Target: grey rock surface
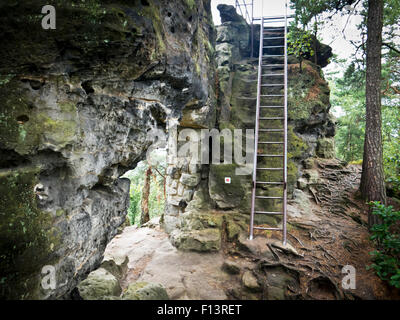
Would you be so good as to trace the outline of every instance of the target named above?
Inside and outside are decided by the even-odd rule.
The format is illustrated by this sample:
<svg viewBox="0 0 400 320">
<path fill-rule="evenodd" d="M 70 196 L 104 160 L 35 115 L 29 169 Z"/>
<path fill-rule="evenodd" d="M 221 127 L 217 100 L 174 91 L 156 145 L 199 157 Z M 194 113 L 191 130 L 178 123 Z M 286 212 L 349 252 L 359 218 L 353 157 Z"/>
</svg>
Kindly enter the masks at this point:
<svg viewBox="0 0 400 320">
<path fill-rule="evenodd" d="M 100 300 L 107 299 L 107 297 L 115 296 L 116 297 L 121 294 L 121 288 L 117 279 L 113 275 L 103 268 L 99 268 L 89 274 L 88 278 L 81 282 L 78 286 L 79 293 L 81 297 L 85 300 Z"/>
<path fill-rule="evenodd" d="M 129 285 L 127 289 L 122 296 L 123 300 L 169 300 L 168 294 L 165 289 L 162 285 L 158 284 L 143 282 L 137 282 Z"/>
<path fill-rule="evenodd" d="M 0 39 L 3 49 L 0 55 L 0 151 L 1 187 L 10 192 L 1 192 L 0 210 L 6 217 L 1 223 L 4 228 L 1 250 L 15 246 L 19 249 L 8 253 L 7 261 L 1 262 L 1 278 L 6 280 L 2 296 L 11 299 L 55 299 L 66 295 L 91 271 L 100 265 L 106 245 L 116 234 L 118 227 L 124 223 L 129 201 L 129 180 L 119 178 L 142 160 L 151 142 L 147 138 L 148 131 L 157 128 L 164 130 L 168 119 L 182 119 L 185 108 L 200 110 L 203 123 L 212 122 L 215 111 L 213 54 L 215 33 L 211 20 L 210 0 L 172 2 L 167 0 L 126 2 L 117 0 L 110 4 L 81 3 L 75 7 L 68 1 L 58 3 L 57 29 L 52 32 L 43 32 L 40 22 L 29 18 L 26 12 L 37 11 L 36 1 L 25 1 L 17 6 L 12 3 L 1 4 L 0 23 L 2 31 L 14 25 L 19 26 L 10 40 L 6 33 L 0 31 Z M 55 266 L 57 287 L 50 290 L 40 288 L 41 270 L 44 265 Z M 15 219 L 22 222 L 26 228 L 20 230 L 5 228 Z M 23 189 L 15 187 L 17 182 L 27 187 Z"/>
</svg>

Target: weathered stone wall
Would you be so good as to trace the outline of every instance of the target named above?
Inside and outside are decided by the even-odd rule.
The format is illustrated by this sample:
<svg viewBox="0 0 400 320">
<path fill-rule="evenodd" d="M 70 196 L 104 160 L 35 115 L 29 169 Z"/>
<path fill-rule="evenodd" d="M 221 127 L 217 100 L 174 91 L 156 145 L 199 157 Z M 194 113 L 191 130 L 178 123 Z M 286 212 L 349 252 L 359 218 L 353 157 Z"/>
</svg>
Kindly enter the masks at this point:
<svg viewBox="0 0 400 320">
<path fill-rule="evenodd" d="M 178 248 L 190 250 L 205 251 L 219 250 L 224 234 L 231 240 L 238 237 L 240 230 L 247 231 L 251 202 L 252 179 L 251 174 L 243 175 L 236 175 L 237 164 L 222 164 L 223 158 L 220 164 L 187 167 L 182 171 L 182 161 L 170 167 L 169 186 L 181 188 L 181 193 L 173 191 L 177 196 L 170 197 L 173 210 L 165 214 L 166 230 L 171 233 L 171 240 Z M 325 158 L 334 157 L 334 142 L 335 126 L 333 117 L 330 113 L 329 88 L 320 67 L 326 66 L 331 55 L 331 48 L 318 42 L 317 62 L 321 65 L 316 65 L 310 61 L 304 62 L 301 73 L 298 62 L 295 57 L 289 57 L 289 89 L 288 178 L 289 198 L 296 202 L 301 202 L 305 198 L 303 190 L 318 182 L 318 173 L 313 168 L 313 159 L 318 157 Z M 250 59 L 250 28 L 242 17 L 236 14 L 234 7 L 225 5 L 219 5 L 222 21 L 221 25 L 217 26 L 216 51 L 217 73 L 217 114 L 215 126 L 218 130 L 254 129 L 257 82 L 257 57 Z M 281 199 L 259 204 L 259 211 L 280 211 L 282 204 Z M 256 217 L 256 223 L 278 226 L 280 220 L 270 216 L 261 215 Z M 280 196 L 282 187 L 266 187 L 259 190 L 259 195 L 270 196 Z M 264 172 L 260 177 L 260 181 L 281 181 L 281 172 Z M 266 167 L 281 167 L 281 159 L 277 158 L 264 163 Z M 271 146 L 266 153 L 275 154 L 282 153 L 282 146 Z M 206 125 L 195 125 L 193 120 L 189 126 L 187 121 L 182 127 L 205 128 L 212 126 L 211 122 Z M 258 43 L 259 31 L 256 27 L 254 52 L 258 53 Z M 193 182 L 188 193 L 186 186 L 182 188 L 183 181 Z M 289 214 L 298 214 L 294 207 L 289 205 Z M 231 184 L 225 184 L 224 177 L 231 177 Z M 264 116 L 278 116 L 274 110 Z M 270 137 L 270 141 L 280 141 L 280 137 Z M 247 141 L 243 136 L 243 150 Z M 279 126 L 279 121 L 269 125 Z M 260 140 L 266 141 L 261 134 Z"/>
<path fill-rule="evenodd" d="M 295 57 L 289 57 L 288 136 L 288 181 L 289 197 L 293 198 L 293 191 L 297 189 L 299 184 L 312 183 L 309 178 L 314 174 L 307 171 L 313 157 L 330 158 L 334 157 L 334 148 L 335 120 L 330 113 L 329 90 L 328 83 L 324 80 L 321 67 L 326 66 L 331 55 L 331 48 L 318 42 L 317 62 L 321 65 L 316 65 L 310 61 L 305 61 L 300 72 L 298 62 Z M 238 35 L 232 25 L 238 19 L 233 17 L 217 28 L 217 75 L 219 80 L 218 125 L 220 129 L 229 128 L 254 129 L 256 96 L 257 88 L 257 71 L 258 59 L 250 59 L 248 53 L 237 56 L 238 40 L 250 36 L 249 29 L 242 28 Z M 251 182 L 251 176 L 235 176 L 235 166 L 223 165 L 212 166 L 210 174 L 210 180 L 215 187 L 210 189 L 210 197 L 216 201 L 217 207 L 222 209 L 229 208 L 248 214 L 250 210 Z M 281 173 L 266 171 L 259 175 L 261 181 L 281 181 Z M 279 211 L 281 207 L 279 200 L 264 203 L 260 211 Z M 275 196 L 280 194 L 280 187 L 263 187 L 260 191 L 260 195 Z M 282 159 L 277 158 L 264 160 L 262 167 L 280 167 Z M 282 146 L 268 146 L 268 152 L 261 152 L 271 154 L 282 154 Z M 279 133 L 273 138 L 269 132 L 268 139 L 260 133 L 260 141 L 280 141 Z M 275 220 L 261 215 L 256 222 L 276 224 Z M 226 185 L 220 182 L 223 176 L 233 176 L 232 184 Z M 263 110 L 263 116 L 279 116 L 276 110 L 267 111 Z M 221 6 L 222 17 L 232 10 L 228 7 Z M 268 121 L 269 128 L 280 126 L 279 121 Z M 254 52 L 258 54 L 258 42 L 254 41 L 255 45 Z M 259 37 L 259 26 L 255 33 L 255 37 Z M 276 36 L 271 29 L 269 37 Z M 271 81 L 281 81 L 278 77 Z M 259 124 L 263 128 L 264 122 Z M 314 61 L 314 56 L 309 58 Z"/>
<path fill-rule="evenodd" d="M 0 40 L 2 44 L 0 60 L 0 171 L 1 297 L 22 299 L 59 298 L 68 293 L 91 271 L 100 265 L 105 247 L 124 221 L 129 203 L 129 181 L 119 178 L 143 159 L 150 143 L 146 136 L 150 129 L 159 128 L 168 133 L 169 149 L 167 176 L 167 203 L 162 222 L 173 244 L 181 249 L 203 251 L 219 250 L 224 236 L 233 241 L 246 228 L 250 210 L 251 175 L 236 176 L 237 164 L 192 164 L 190 155 L 178 158 L 174 154 L 171 142 L 179 140 L 179 147 L 187 141 L 183 129 L 193 129 L 198 133 L 203 129 L 254 129 L 257 59 L 249 59 L 250 28 L 231 6 L 220 6 L 222 23 L 216 34 L 213 26 L 209 0 L 189 0 L 174 2 L 165 0 L 107 1 L 53 1 L 57 11 L 57 29 L 44 31 L 41 27 L 41 6 L 32 0 L 0 4 Z M 334 125 L 329 112 L 329 89 L 318 66 L 307 61 L 300 75 L 296 62 L 291 58 L 290 75 L 289 188 L 297 194 L 318 178 L 312 168 L 313 157 L 332 157 Z M 55 290 L 43 290 L 40 285 L 43 265 L 55 266 L 57 285 Z M 232 184 L 224 184 L 224 177 L 232 177 Z M 275 190 L 264 189 L 265 195 Z M 271 220 L 259 222 L 278 223 Z"/>
<path fill-rule="evenodd" d="M 105 247 L 124 221 L 129 203 L 129 181 L 118 178 L 142 160 L 150 142 L 146 138 L 147 131 L 153 128 L 165 129 L 168 118 L 180 119 L 183 114 L 215 110 L 213 70 L 214 33 L 209 0 L 166 1 L 162 0 L 53 1 L 57 14 L 57 30 L 45 30 L 41 28 L 41 4 L 37 1 L 25 0 L 0 3 L 0 125 L 0 205 L 1 297 L 21 299 L 58 298 L 69 292 L 86 275 L 100 264 Z M 43 290 L 40 285 L 43 265 L 55 266 L 57 286 L 55 290 Z"/>
</svg>

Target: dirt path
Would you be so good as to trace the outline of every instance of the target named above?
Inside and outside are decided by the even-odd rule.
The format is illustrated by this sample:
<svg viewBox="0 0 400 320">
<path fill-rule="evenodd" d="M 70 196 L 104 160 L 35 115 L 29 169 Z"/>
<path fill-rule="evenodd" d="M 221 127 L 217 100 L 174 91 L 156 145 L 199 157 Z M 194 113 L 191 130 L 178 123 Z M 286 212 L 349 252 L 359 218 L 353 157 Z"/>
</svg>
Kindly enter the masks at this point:
<svg viewBox="0 0 400 320">
<path fill-rule="evenodd" d="M 145 228 L 128 227 L 108 245 L 105 255 L 109 257 L 118 257 L 125 256 L 129 257 L 128 270 L 120 283 L 124 290 L 131 282 L 140 281 L 159 283 L 165 287 L 170 299 L 400 299 L 399 291 L 389 287 L 371 271 L 366 270 L 366 266 L 371 264 L 369 252 L 373 250 L 366 225 L 367 219 L 367 205 L 356 197 L 359 183 L 361 167 L 357 166 L 345 166 L 336 160 L 318 160 L 313 169 L 319 173 L 318 183 L 310 185 L 306 194 L 310 201 L 310 207 L 306 210 L 294 202 L 290 204 L 298 214 L 289 218 L 289 243 L 295 251 L 276 247 L 277 233 L 259 232 L 254 241 L 248 241 L 245 232 L 234 242 L 224 242 L 223 249 L 216 253 L 179 252 L 170 242 L 167 235 L 154 223 Z M 343 277 L 342 268 L 348 264 L 356 269 L 356 290 L 344 290 L 341 285 Z M 235 272 L 223 270 L 224 262 L 234 267 Z"/>
<path fill-rule="evenodd" d="M 304 257 L 295 261 L 283 257 L 289 265 L 306 271 L 307 276 L 302 283 L 308 283 L 305 290 L 309 292 L 312 288 L 308 281 L 313 278 L 315 273 L 322 276 L 315 293 L 314 298 L 330 298 L 333 291 L 338 298 L 363 299 L 399 299 L 399 291 L 390 288 L 374 274 L 373 270 L 367 271 L 366 266 L 371 264 L 369 252 L 373 251 L 374 249 L 369 239 L 370 235 L 367 228 L 367 205 L 357 197 L 361 173 L 361 166 L 349 166 L 345 167 L 337 160 L 318 161 L 317 167 L 320 177 L 318 185 L 310 188 L 310 197 L 314 202 L 312 210 L 319 221 L 309 221 L 302 219 L 290 219 L 290 223 L 297 228 L 291 228 L 289 238 L 292 243 Z M 342 290 L 341 282 L 345 274 L 342 274 L 342 267 L 350 264 L 356 271 L 356 290 Z M 335 285 L 337 290 L 332 290 Z"/>
<path fill-rule="evenodd" d="M 224 260 L 222 253 L 205 254 L 190 252 L 181 252 L 171 245 L 167 235 L 157 225 L 153 228 L 143 228 L 127 227 L 122 234 L 114 238 L 107 248 L 105 256 L 118 256 L 125 255 L 129 257 L 128 270 L 121 284 L 124 290 L 131 283 L 137 281 L 143 281 L 153 283 L 161 283 L 166 289 L 168 294 L 171 299 L 227 299 L 225 292 L 225 288 L 231 279 L 228 274 L 224 273 L 220 268 Z"/>
</svg>

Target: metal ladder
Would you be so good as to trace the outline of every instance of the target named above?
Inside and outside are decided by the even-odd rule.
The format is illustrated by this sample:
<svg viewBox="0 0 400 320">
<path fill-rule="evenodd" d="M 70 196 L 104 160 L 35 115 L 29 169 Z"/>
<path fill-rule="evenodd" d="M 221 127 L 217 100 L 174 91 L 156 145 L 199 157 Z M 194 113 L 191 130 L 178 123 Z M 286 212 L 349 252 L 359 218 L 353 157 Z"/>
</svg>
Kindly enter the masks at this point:
<svg viewBox="0 0 400 320">
<path fill-rule="evenodd" d="M 257 104 L 256 106 L 255 137 L 253 180 L 250 228 L 250 240 L 254 239 L 254 230 L 260 230 L 283 231 L 283 244 L 286 245 L 287 237 L 287 125 L 288 118 L 287 113 L 287 85 L 288 81 L 287 60 L 287 29 L 288 19 L 286 2 L 286 11 L 284 16 L 266 17 L 261 17 L 260 34 L 260 45 L 258 71 Z M 282 226 L 277 228 L 267 228 L 254 225 L 256 215 L 282 216 Z M 282 210 L 278 212 L 265 211 L 257 210 L 258 202 L 263 201 L 278 201 L 282 201 Z M 282 187 L 282 195 L 259 195 L 259 189 L 264 186 Z M 262 160 L 275 159 L 282 158 L 282 164 L 278 167 L 271 167 L 271 165 L 261 165 Z M 269 172 L 269 179 L 261 182 L 258 177 L 259 172 Z M 275 172 L 282 172 L 282 178 L 274 182 L 271 175 Z M 283 23 L 282 27 L 267 27 L 268 23 Z M 282 149 L 277 153 L 273 153 L 273 149 Z M 261 141 L 259 135 L 264 135 Z"/>
</svg>

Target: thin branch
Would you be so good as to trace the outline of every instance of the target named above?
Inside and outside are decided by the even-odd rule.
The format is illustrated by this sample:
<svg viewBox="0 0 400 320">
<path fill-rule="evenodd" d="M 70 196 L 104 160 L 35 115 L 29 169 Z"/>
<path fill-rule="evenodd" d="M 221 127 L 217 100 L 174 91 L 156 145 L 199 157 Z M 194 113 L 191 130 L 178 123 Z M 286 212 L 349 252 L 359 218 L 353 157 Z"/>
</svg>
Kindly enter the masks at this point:
<svg viewBox="0 0 400 320">
<path fill-rule="evenodd" d="M 394 51 L 399 54 L 400 54 L 400 50 L 387 43 L 382 43 L 383 46 L 385 46 L 393 51 Z"/>
<path fill-rule="evenodd" d="M 152 169 L 155 169 L 157 171 L 160 176 L 162 176 L 165 180 L 165 175 L 161 174 L 159 170 L 155 167 Z"/>
</svg>

